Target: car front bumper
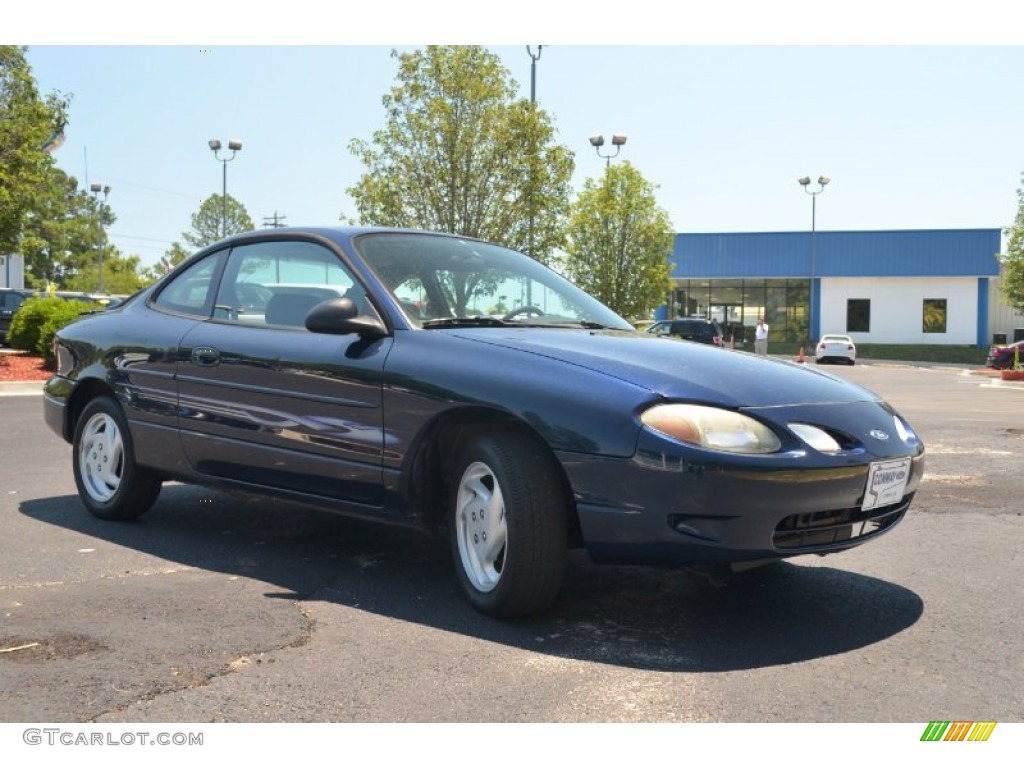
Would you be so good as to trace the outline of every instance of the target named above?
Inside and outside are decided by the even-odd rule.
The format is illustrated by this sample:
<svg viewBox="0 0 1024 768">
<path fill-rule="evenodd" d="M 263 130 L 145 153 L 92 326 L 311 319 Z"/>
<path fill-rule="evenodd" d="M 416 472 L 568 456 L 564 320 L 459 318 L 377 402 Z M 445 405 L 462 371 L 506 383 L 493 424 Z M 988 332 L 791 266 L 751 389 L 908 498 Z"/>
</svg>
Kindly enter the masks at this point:
<svg viewBox="0 0 1024 768">
<path fill-rule="evenodd" d="M 70 442 L 71 436 L 68 432 L 68 426 L 66 417 L 67 405 L 74 387 L 74 382 L 62 376 L 54 375 L 45 383 L 43 391 L 43 411 L 45 423 L 56 433 L 66 440 Z"/>
<path fill-rule="evenodd" d="M 642 437 L 640 449 L 631 460 L 562 455 L 562 460 L 575 493 L 577 510 L 586 549 L 595 562 L 614 563 L 680 565 L 731 563 L 835 552 L 857 546 L 889 530 L 905 516 L 924 473 L 924 454 L 911 457 L 910 472 L 902 498 L 886 506 L 862 511 L 871 461 L 845 466 L 807 467 L 795 462 L 773 468 L 739 463 L 715 463 L 664 450 L 664 441 Z"/>
</svg>

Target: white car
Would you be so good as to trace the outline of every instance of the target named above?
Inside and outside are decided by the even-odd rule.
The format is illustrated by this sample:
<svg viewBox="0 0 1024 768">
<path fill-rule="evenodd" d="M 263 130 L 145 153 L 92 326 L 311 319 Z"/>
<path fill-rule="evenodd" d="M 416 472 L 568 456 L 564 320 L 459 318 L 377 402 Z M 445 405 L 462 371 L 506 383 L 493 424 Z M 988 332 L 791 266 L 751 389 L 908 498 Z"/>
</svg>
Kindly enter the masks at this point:
<svg viewBox="0 0 1024 768">
<path fill-rule="evenodd" d="M 856 345 L 848 335 L 826 334 L 820 340 L 815 351 L 816 363 L 841 362 L 854 366 L 856 359 Z"/>
</svg>

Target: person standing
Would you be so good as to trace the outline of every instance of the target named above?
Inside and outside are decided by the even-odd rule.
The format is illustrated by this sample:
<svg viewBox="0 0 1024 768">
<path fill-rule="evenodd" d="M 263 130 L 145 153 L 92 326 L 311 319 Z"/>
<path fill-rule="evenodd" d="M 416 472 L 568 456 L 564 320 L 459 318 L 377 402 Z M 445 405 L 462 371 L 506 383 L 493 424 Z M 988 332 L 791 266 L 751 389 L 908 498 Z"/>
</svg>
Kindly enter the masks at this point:
<svg viewBox="0 0 1024 768">
<path fill-rule="evenodd" d="M 755 353 L 759 355 L 767 355 L 768 326 L 765 323 L 763 317 L 759 317 L 755 332 Z"/>
</svg>

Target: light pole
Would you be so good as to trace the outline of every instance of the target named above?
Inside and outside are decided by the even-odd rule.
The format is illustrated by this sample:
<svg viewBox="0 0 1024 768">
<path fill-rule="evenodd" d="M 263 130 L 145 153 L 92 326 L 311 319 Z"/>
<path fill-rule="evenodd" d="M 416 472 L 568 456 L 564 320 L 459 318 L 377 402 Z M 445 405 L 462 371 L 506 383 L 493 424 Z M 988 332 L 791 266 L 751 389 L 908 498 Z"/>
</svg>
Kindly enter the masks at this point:
<svg viewBox="0 0 1024 768">
<path fill-rule="evenodd" d="M 235 139 L 229 140 L 228 147 L 232 152 L 231 156 L 227 158 L 221 158 L 219 152 L 223 146 L 219 139 L 213 139 L 208 142 L 209 147 L 214 153 L 216 159 L 222 163 L 223 171 L 222 198 L 222 237 L 226 237 L 226 221 L 227 217 L 226 188 L 227 163 L 234 159 L 237 152 L 242 149 L 242 144 L 240 140 Z"/>
<path fill-rule="evenodd" d="M 805 192 L 812 196 L 812 221 L 810 241 L 810 274 L 809 297 L 809 326 L 808 331 L 811 341 L 815 340 L 818 334 L 815 325 L 815 277 L 816 245 L 815 241 L 816 227 L 816 197 L 823 192 L 825 187 L 831 181 L 830 177 L 822 175 L 817 179 L 818 190 L 810 190 L 811 179 L 808 175 L 798 179 L 798 183 L 802 186 Z"/>
<path fill-rule="evenodd" d="M 526 46 L 526 49 L 531 59 L 531 104 L 536 104 L 536 63 L 541 58 L 543 46 L 538 44 L 536 55 L 532 50 L 532 46 Z"/>
<path fill-rule="evenodd" d="M 603 154 L 600 149 L 605 143 L 603 135 L 596 135 L 589 138 L 590 143 L 595 149 L 599 157 L 606 158 L 606 168 L 610 166 L 610 160 L 618 155 L 622 146 L 626 143 L 627 139 L 626 134 L 612 134 L 612 144 L 615 148 L 615 153 Z"/>
<path fill-rule="evenodd" d="M 537 147 L 531 145 L 529 161 L 529 197 L 525 205 L 529 206 L 528 225 L 526 233 L 526 252 L 530 258 L 534 258 L 534 197 L 535 193 L 534 164 L 535 160 L 534 156 L 537 152 Z M 526 52 L 529 56 L 529 106 L 530 112 L 537 112 L 537 62 L 541 59 L 541 55 L 544 51 L 544 45 L 537 46 L 537 54 L 527 44 Z"/>
<path fill-rule="evenodd" d="M 99 272 L 98 291 L 101 295 L 104 291 L 104 282 L 103 277 L 105 242 L 105 231 L 103 223 L 103 207 L 111 189 L 110 185 L 103 185 L 95 182 L 90 184 L 90 189 L 97 204 L 97 216 L 101 235 L 99 247 Z M 103 196 L 102 202 L 98 199 L 101 192 Z"/>
</svg>

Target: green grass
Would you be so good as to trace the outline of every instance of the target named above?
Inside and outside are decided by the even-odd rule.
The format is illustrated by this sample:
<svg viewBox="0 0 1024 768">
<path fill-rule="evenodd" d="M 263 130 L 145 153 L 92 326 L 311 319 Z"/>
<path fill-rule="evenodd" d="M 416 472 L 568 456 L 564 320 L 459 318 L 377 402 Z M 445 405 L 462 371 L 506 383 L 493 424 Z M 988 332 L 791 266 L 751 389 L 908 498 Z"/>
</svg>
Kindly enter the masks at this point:
<svg viewBox="0 0 1024 768">
<path fill-rule="evenodd" d="M 975 366 L 984 366 L 989 350 L 957 345 L 928 345 L 870 344 L 857 344 L 857 360 L 888 360 L 953 364 Z M 813 359 L 814 344 L 771 342 L 768 350 L 770 355 L 789 356 L 796 358 L 802 345 L 806 359 Z"/>
</svg>

